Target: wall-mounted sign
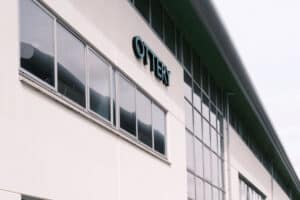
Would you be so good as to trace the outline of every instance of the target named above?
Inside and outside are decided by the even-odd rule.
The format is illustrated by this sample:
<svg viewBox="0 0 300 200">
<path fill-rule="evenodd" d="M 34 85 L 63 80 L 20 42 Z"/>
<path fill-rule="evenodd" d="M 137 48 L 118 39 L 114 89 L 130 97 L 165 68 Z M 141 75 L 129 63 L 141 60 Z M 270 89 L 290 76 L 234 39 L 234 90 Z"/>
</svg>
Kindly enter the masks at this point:
<svg viewBox="0 0 300 200">
<path fill-rule="evenodd" d="M 169 82 L 170 72 L 167 67 L 155 54 L 139 36 L 134 36 L 132 42 L 133 50 L 135 55 L 137 59 L 142 60 L 143 60 L 143 64 L 146 65 L 150 62 L 150 71 L 154 73 L 155 77 L 162 81 L 164 85 L 169 86 Z"/>
</svg>

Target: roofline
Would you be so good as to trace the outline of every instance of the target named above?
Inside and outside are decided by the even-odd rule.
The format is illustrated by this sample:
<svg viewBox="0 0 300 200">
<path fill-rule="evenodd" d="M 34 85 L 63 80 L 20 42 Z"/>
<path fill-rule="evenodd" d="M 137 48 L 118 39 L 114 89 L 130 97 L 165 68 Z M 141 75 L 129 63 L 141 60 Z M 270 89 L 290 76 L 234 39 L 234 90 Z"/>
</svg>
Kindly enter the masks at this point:
<svg viewBox="0 0 300 200">
<path fill-rule="evenodd" d="M 193 6 L 197 15 L 206 27 L 216 45 L 218 49 L 225 61 L 230 71 L 234 77 L 243 94 L 250 105 L 256 116 L 263 127 L 268 137 L 272 144 L 275 148 L 280 158 L 288 172 L 299 193 L 300 191 L 300 182 L 296 173 L 289 159 L 269 118 L 262 104 L 242 62 L 222 22 L 219 17 L 217 12 L 210 0 L 189 0 Z"/>
</svg>

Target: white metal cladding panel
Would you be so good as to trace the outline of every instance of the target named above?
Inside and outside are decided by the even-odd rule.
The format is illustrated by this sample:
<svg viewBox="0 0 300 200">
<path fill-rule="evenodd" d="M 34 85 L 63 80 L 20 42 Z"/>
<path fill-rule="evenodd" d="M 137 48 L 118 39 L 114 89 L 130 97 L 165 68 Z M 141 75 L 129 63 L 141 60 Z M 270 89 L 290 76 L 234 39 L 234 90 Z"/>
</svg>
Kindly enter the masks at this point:
<svg viewBox="0 0 300 200">
<path fill-rule="evenodd" d="M 274 191 L 273 200 L 282 200 L 289 199 L 289 197 L 287 195 L 281 188 L 277 183 L 278 182 L 274 181 L 273 190 Z"/>
<path fill-rule="evenodd" d="M 6 191 L 0 190 L 0 199 L 3 200 L 21 200 L 21 195 L 19 194 L 14 193 Z"/>
<path fill-rule="evenodd" d="M 186 199 L 185 137 L 184 130 L 183 88 L 182 71 L 180 67 L 176 65 L 176 61 L 163 47 L 130 6 L 127 1 L 71 1 L 45 0 L 46 3 L 101 51 L 124 71 L 169 111 L 167 118 L 167 139 L 168 155 L 171 165 L 166 164 L 125 141 L 96 124 L 31 87 L 19 81 L 18 71 L 19 63 L 19 47 L 18 0 L 7 1 L 0 9 L 2 17 L 0 21 L 1 27 L 5 27 L 0 38 L 1 47 L 0 88 L 1 93 L 0 104 L 0 156 L 1 160 L 0 171 L 0 189 L 6 189 L 20 193 L 51 199 L 129 199 Z M 153 77 L 147 68 L 139 66 L 133 55 L 131 47 L 131 37 L 135 34 L 139 34 L 150 44 L 153 49 L 170 68 L 172 72 L 171 79 L 171 86 L 167 88 Z M 97 12 L 97 19 L 107 23 L 106 27 L 91 23 L 92 18 L 85 15 L 87 10 L 76 10 L 81 8 L 85 8 L 85 4 L 95 5 L 96 2 L 103 3 L 102 7 L 88 12 Z M 121 19 L 126 19 L 127 26 L 112 26 L 117 20 L 125 24 Z M 119 13 L 119 18 L 111 18 L 110 13 Z M 107 27 L 106 33 L 114 33 L 104 35 L 101 30 Z M 124 41 L 124 45 L 117 42 Z M 124 34 L 118 33 L 121 29 Z M 133 30 L 135 26 L 140 27 Z"/>
<path fill-rule="evenodd" d="M 232 199 L 235 200 L 240 200 L 240 193 L 239 188 L 240 190 L 239 179 L 239 173 L 249 180 L 252 184 L 264 194 L 265 194 L 268 200 L 273 198 L 283 200 L 288 199 L 288 197 L 284 195 L 284 191 L 280 187 L 272 186 L 272 181 L 275 186 L 277 184 L 275 180 L 274 181 L 269 173 L 260 162 L 241 138 L 231 126 L 230 129 L 230 166 Z M 274 189 L 272 193 L 272 188 Z M 280 196 L 277 195 L 280 194 Z"/>
</svg>

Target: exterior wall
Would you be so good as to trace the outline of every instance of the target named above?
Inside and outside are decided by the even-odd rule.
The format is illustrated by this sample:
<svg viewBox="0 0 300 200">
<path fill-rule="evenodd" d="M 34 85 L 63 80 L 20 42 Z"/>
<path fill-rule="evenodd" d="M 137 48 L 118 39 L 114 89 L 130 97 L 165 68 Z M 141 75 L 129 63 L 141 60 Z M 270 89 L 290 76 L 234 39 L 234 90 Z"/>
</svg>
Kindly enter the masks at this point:
<svg viewBox="0 0 300 200">
<path fill-rule="evenodd" d="M 14 193 L 6 191 L 0 190 L 0 199 L 3 200 L 21 200 L 21 195 L 19 194 Z"/>
<path fill-rule="evenodd" d="M 50 199 L 146 199 L 186 199 L 186 193 L 185 127 L 184 122 L 183 89 L 183 72 L 177 62 L 130 5 L 127 1 L 119 0 L 103 1 L 47 0 L 43 1 L 91 43 L 168 111 L 167 116 L 167 148 L 169 164 L 158 159 L 77 113 L 69 109 L 19 80 L 18 69 L 19 65 L 18 0 L 7 1 L 1 9 L 0 25 L 5 28 L 2 33 L 0 50 L 2 63 L 0 70 L 0 90 L 2 94 L 0 100 L 0 155 L 1 159 L 0 172 L 0 189 L 8 190 L 33 196 Z M 140 35 L 150 46 L 171 71 L 170 87 L 165 87 L 162 83 L 157 81 L 147 68 L 143 66 L 135 59 L 131 46 L 131 40 L 134 35 Z"/>
<path fill-rule="evenodd" d="M 284 200 L 289 198 L 282 189 L 272 177 L 271 175 L 264 167 L 237 133 L 230 125 L 229 128 L 230 141 L 228 150 L 230 155 L 227 161 L 229 169 L 227 168 L 230 175 L 230 180 L 228 180 L 227 184 L 230 184 L 231 190 L 231 200 L 239 200 L 240 196 L 239 173 L 243 176 L 248 180 L 258 189 L 265 195 L 267 200 Z M 229 195 L 227 199 L 230 199 Z"/>
</svg>

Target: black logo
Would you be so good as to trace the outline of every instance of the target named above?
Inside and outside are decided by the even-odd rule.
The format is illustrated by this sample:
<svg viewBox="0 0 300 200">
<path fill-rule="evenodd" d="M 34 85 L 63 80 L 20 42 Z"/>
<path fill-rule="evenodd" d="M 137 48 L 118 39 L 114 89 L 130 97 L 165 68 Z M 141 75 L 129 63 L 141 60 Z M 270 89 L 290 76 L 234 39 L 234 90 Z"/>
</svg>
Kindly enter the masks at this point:
<svg viewBox="0 0 300 200">
<path fill-rule="evenodd" d="M 132 44 L 134 52 L 135 55 L 137 59 L 141 60 L 142 59 L 143 60 L 143 64 L 146 65 L 147 65 L 149 61 L 150 65 L 150 71 L 153 72 L 154 72 L 156 78 L 163 82 L 164 85 L 169 86 L 169 80 L 170 72 L 167 68 L 167 66 L 163 64 L 163 63 L 155 54 L 146 44 L 147 43 L 143 42 L 139 36 L 135 36 L 134 38 L 133 36 Z"/>
</svg>

